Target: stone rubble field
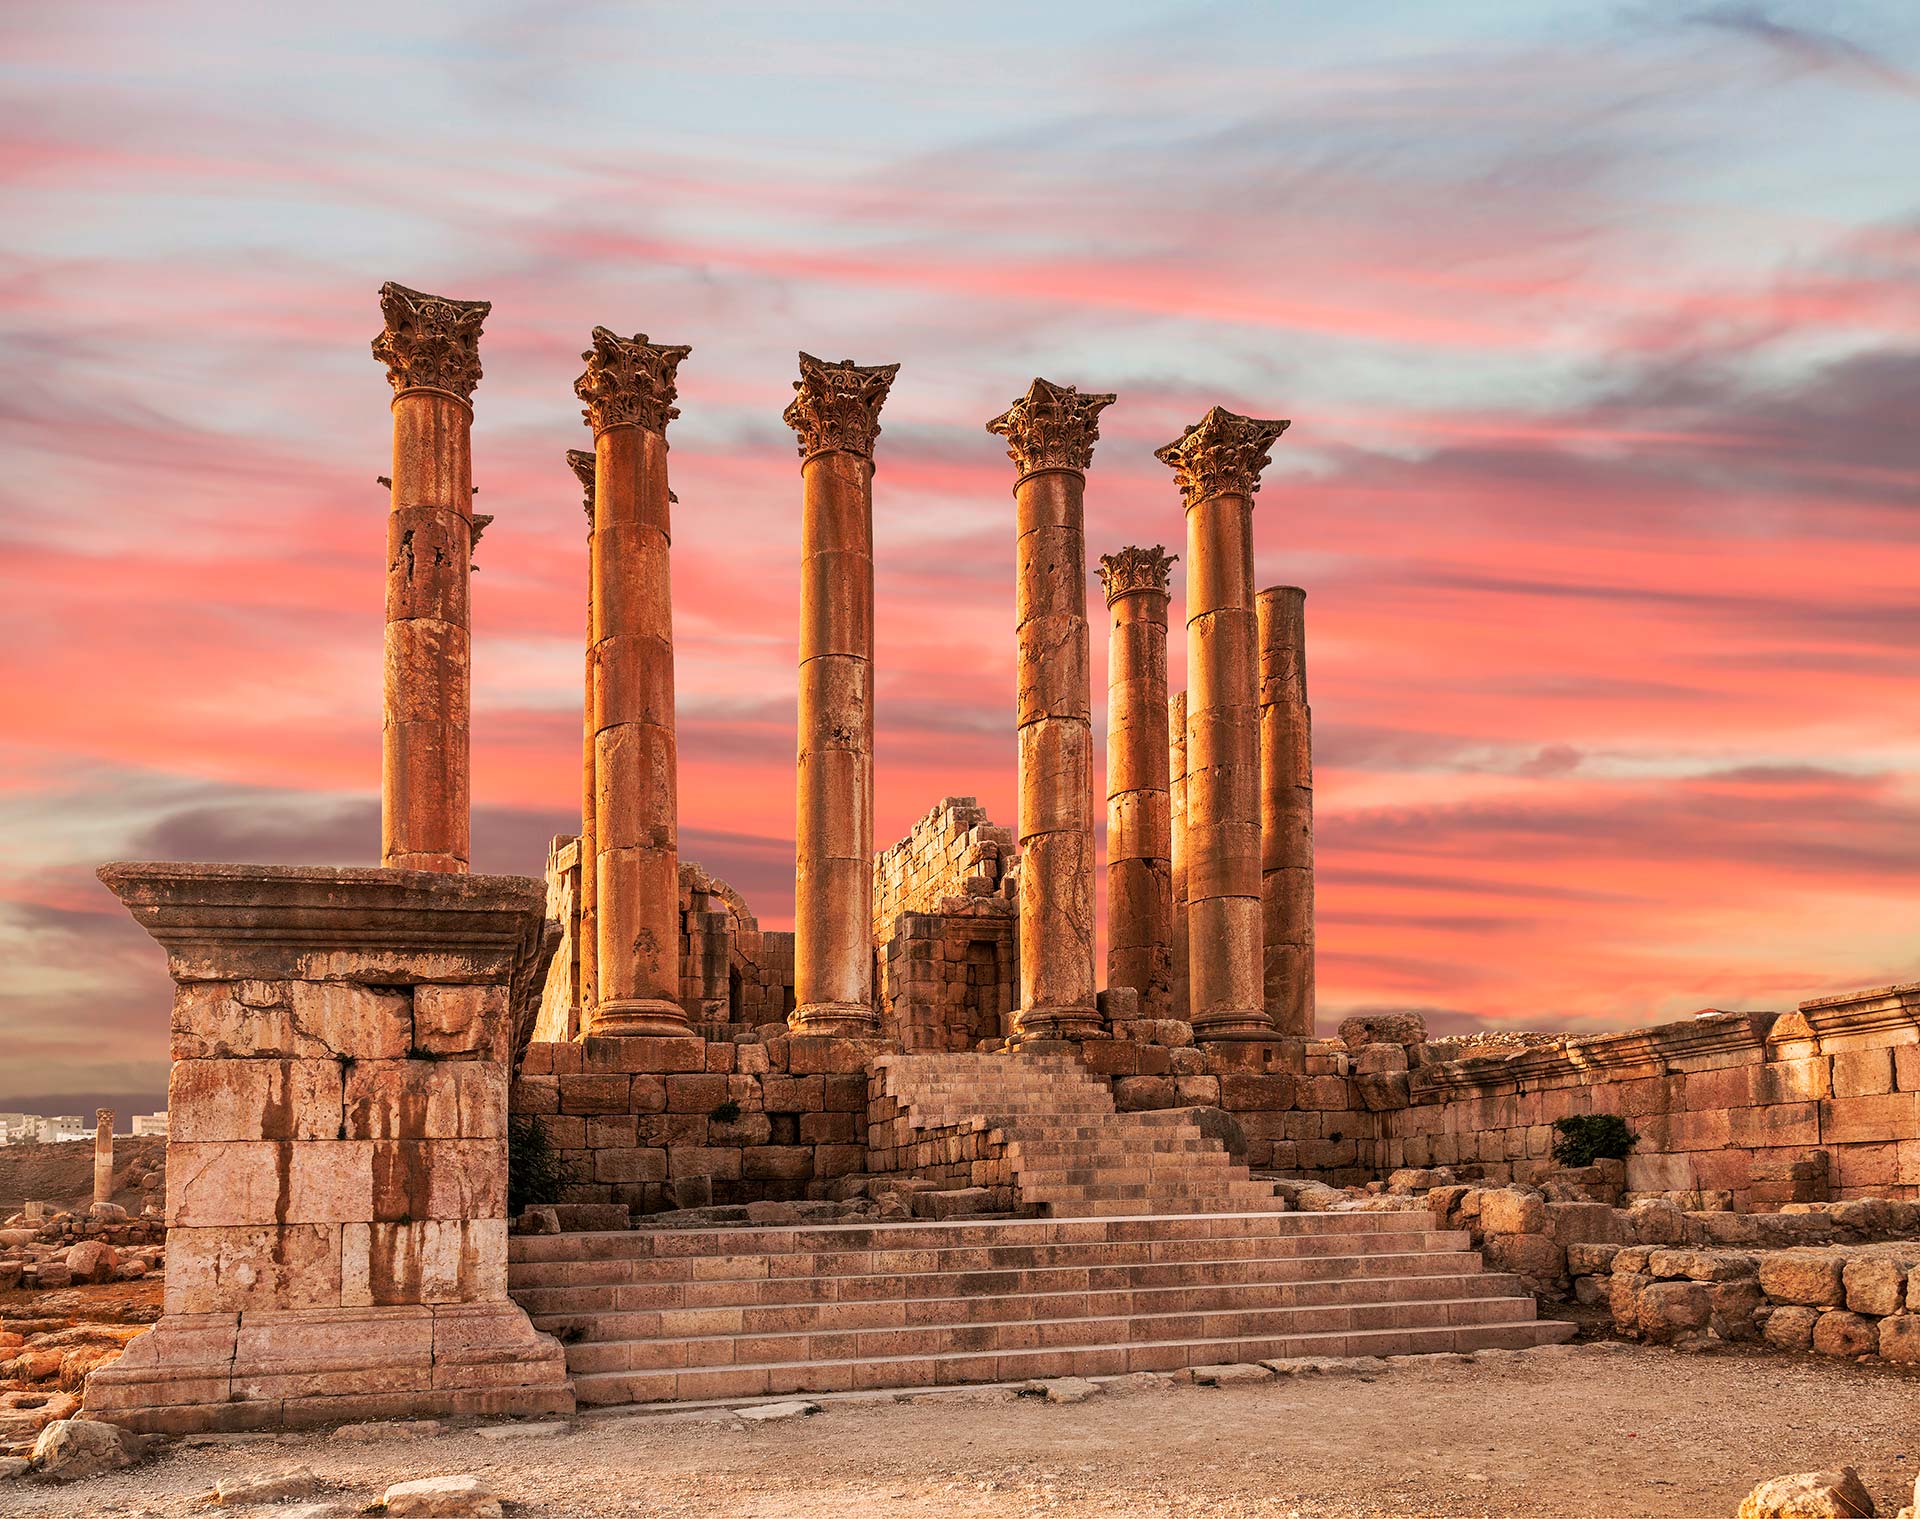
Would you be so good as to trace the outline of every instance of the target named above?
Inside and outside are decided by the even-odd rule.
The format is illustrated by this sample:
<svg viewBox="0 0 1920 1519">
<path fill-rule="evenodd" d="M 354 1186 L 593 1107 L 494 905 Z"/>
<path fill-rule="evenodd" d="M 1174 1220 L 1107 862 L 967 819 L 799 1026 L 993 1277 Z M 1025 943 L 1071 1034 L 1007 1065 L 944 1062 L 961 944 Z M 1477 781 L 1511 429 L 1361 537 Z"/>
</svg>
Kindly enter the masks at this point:
<svg viewBox="0 0 1920 1519">
<path fill-rule="evenodd" d="M 0 1511 L 20 1519 L 168 1519 L 230 1513 L 241 1519 L 318 1519 L 382 1511 L 393 1514 L 840 1519 L 901 1514 L 980 1519 L 1032 1514 L 1340 1519 L 1344 1516 L 1512 1516 L 1517 1519 L 1848 1512 L 1852 1509 L 1741 1507 L 1755 1487 L 1788 1494 L 1813 1490 L 1798 1474 L 1833 1473 L 1833 1492 L 1869 1495 L 1886 1519 L 1911 1502 L 1920 1452 L 1920 1375 L 1903 1368 L 1778 1357 L 1740 1346 L 1697 1355 L 1605 1341 L 1521 1351 L 1206 1368 L 1188 1374 L 935 1392 L 527 1422 L 370 1424 L 288 1435 L 204 1436 L 158 1442 L 131 1466 L 63 1484 L 38 1474 L 3 1481 Z"/>
</svg>

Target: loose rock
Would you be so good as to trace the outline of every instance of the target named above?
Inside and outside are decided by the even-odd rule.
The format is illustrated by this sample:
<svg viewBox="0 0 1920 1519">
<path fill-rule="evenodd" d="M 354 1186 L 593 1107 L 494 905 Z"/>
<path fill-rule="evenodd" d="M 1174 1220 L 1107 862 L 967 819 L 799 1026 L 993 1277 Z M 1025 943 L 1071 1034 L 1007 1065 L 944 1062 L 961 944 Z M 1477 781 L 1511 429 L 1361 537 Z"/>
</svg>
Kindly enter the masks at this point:
<svg viewBox="0 0 1920 1519">
<path fill-rule="evenodd" d="M 215 1501 L 222 1506 L 262 1504 L 306 1497 L 317 1491 L 323 1485 L 311 1468 L 297 1467 L 282 1472 L 253 1477 L 223 1478 L 215 1485 Z"/>
<path fill-rule="evenodd" d="M 145 1439 L 110 1423 L 76 1418 L 52 1422 L 41 1431 L 32 1450 L 31 1462 L 45 1476 L 56 1481 L 80 1480 L 136 1464 L 146 1450 Z"/>
<path fill-rule="evenodd" d="M 734 1411 L 735 1417 L 751 1422 L 768 1422 L 806 1416 L 820 1412 L 820 1406 L 816 1403 L 804 1400 L 789 1400 L 780 1402 L 739 1409 Z"/>
<path fill-rule="evenodd" d="M 500 1519 L 502 1512 L 499 1500 L 475 1476 L 463 1474 L 430 1478 L 398 1483 L 388 1487 L 383 1497 L 386 1513 L 398 1519 L 469 1519 Z"/>
<path fill-rule="evenodd" d="M 1832 1471 L 1796 1474 L 1774 1478 L 1756 1486 L 1739 1507 L 1737 1519 L 1867 1519 L 1875 1514 L 1875 1504 L 1851 1466 Z"/>
</svg>

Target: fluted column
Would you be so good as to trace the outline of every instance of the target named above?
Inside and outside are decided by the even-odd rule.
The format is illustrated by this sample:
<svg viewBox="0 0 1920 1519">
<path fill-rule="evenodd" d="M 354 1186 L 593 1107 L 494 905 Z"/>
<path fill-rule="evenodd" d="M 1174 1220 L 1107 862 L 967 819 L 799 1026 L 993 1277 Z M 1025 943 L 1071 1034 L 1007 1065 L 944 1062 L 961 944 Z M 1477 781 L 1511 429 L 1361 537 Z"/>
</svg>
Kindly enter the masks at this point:
<svg viewBox="0 0 1920 1519">
<path fill-rule="evenodd" d="M 1177 473 L 1187 520 L 1188 730 L 1187 810 L 1190 980 L 1194 1036 L 1201 1041 L 1268 1040 L 1275 1033 L 1264 1003 L 1261 916 L 1258 708 L 1251 510 L 1259 476 L 1287 423 L 1239 416 L 1216 406 L 1178 439 L 1155 454 Z"/>
<path fill-rule="evenodd" d="M 796 827 L 795 1008 L 788 1021 L 797 1033 L 864 1036 L 879 1029 L 873 989 L 872 898 L 874 815 L 873 739 L 874 574 L 872 552 L 872 481 L 878 417 L 899 367 L 828 363 L 801 352 L 796 394 L 782 418 L 796 432 L 802 465 L 802 590 L 799 650 Z"/>
<path fill-rule="evenodd" d="M 566 461 L 583 489 L 583 507 L 587 524 L 588 561 L 585 652 L 583 679 L 583 725 L 581 825 L 577 853 L 580 862 L 576 936 L 579 969 L 576 982 L 580 1030 L 590 1027 L 597 998 L 597 933 L 596 800 L 594 650 L 595 645 L 592 552 L 594 529 L 594 492 L 597 463 L 594 451 L 566 450 Z"/>
<path fill-rule="evenodd" d="M 379 291 L 385 327 L 371 345 L 394 390 L 386 605 L 382 788 L 382 865 L 457 874 L 468 871 L 470 815 L 470 577 L 473 537 L 471 444 L 472 394 L 482 374 L 476 345 L 491 304 L 439 298 L 389 282 Z"/>
<path fill-rule="evenodd" d="M 1187 871 L 1187 761 L 1186 692 L 1173 694 L 1168 700 L 1169 762 L 1170 871 L 1173 908 L 1172 929 L 1172 1016 L 1183 1021 L 1191 1018 L 1188 918 L 1189 910 Z"/>
<path fill-rule="evenodd" d="M 1304 589 L 1275 586 L 1258 593 L 1263 946 L 1265 1007 L 1280 1035 L 1312 1038 L 1315 1010 L 1311 728 L 1304 643 Z"/>
<path fill-rule="evenodd" d="M 1107 761 L 1107 985 L 1136 988 L 1143 1018 L 1164 1019 L 1171 1016 L 1173 917 L 1171 869 L 1170 761 L 1167 647 L 1170 557 L 1159 547 L 1128 547 L 1101 559 L 1100 573 L 1110 614 Z"/>
<path fill-rule="evenodd" d="M 113 1136 L 114 1109 L 101 1108 L 96 1110 L 96 1125 L 93 1182 L 93 1203 L 107 1204 L 112 1202 Z"/>
<path fill-rule="evenodd" d="M 1005 437 L 1016 468 L 1017 703 L 1020 871 L 1020 994 L 1012 1021 L 1015 1041 L 1085 1038 L 1104 1026 L 1096 1005 L 1090 655 L 1085 586 L 1084 491 L 1101 411 L 1116 399 L 1112 394 L 1085 394 L 1035 378 L 1026 394 L 987 428 Z"/>
<path fill-rule="evenodd" d="M 625 338 L 596 326 L 576 389 L 595 443 L 591 591 L 595 808 L 596 1004 L 583 1027 L 596 1034 L 668 1035 L 685 1033 L 691 1021 L 678 1000 L 680 956 L 674 667 L 670 579 L 670 505 L 665 428 L 675 415 L 676 370 L 690 349 L 650 343 L 644 335 Z"/>
</svg>

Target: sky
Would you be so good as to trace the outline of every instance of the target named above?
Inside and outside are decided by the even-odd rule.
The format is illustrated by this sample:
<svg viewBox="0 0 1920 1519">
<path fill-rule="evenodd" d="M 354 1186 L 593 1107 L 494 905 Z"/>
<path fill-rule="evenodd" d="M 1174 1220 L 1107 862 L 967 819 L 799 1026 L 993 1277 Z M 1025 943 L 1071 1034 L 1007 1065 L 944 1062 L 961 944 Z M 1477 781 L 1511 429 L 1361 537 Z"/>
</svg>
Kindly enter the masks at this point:
<svg viewBox="0 0 1920 1519">
<path fill-rule="evenodd" d="M 550 835 L 576 829 L 585 528 L 565 449 L 590 446 L 571 387 L 593 324 L 691 346 L 671 438 L 682 852 L 743 890 L 769 928 L 791 922 L 799 479 L 784 407 L 799 350 L 903 366 L 883 415 L 876 470 L 878 839 L 890 842 L 942 795 L 971 795 L 1014 824 L 1012 466 L 985 427 L 1036 376 L 1114 393 L 1088 483 L 1089 554 L 1183 539 L 1178 493 L 1152 452 L 1211 406 L 1290 419 L 1254 511 L 1259 583 L 1306 586 L 1316 765 L 1321 1027 L 1357 1010 L 1420 1008 L 1434 1028 L 1610 1029 L 1920 977 L 1920 15 L 1906 2 L 999 5 L 229 4 L 10 0 L 0 11 L 0 980 L 0 1107 L 161 1100 L 169 993 L 162 954 L 92 875 L 113 858 L 376 864 L 389 385 L 370 353 L 382 280 L 491 303 L 474 427 L 476 509 L 493 513 L 473 592 L 475 868 L 538 874 Z M 1096 725 L 1104 727 L 1105 629 L 1092 582 Z M 1185 671 L 1176 571 L 1172 680 Z"/>
</svg>

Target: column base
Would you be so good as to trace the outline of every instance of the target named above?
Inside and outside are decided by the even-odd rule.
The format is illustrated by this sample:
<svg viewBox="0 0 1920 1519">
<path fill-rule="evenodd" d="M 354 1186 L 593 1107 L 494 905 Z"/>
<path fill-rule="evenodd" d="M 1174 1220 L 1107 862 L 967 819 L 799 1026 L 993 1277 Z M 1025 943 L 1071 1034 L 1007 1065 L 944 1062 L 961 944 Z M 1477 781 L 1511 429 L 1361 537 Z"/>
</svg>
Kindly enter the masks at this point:
<svg viewBox="0 0 1920 1519">
<path fill-rule="evenodd" d="M 788 1017 L 788 1026 L 792 1032 L 802 1035 L 863 1038 L 877 1035 L 879 1028 L 878 1012 L 869 1005 L 853 1002 L 816 1002 L 797 1007 Z"/>
<path fill-rule="evenodd" d="M 1096 1007 L 1028 1007 L 1014 1010 L 1009 1046 L 1016 1049 L 1037 1041 L 1079 1041 L 1109 1037 L 1106 1024 Z"/>
<path fill-rule="evenodd" d="M 678 1003 L 656 998 L 630 998 L 626 999 L 602 999 L 593 1010 L 588 1029 L 592 1035 L 670 1037 L 688 1035 L 692 1019 Z"/>
</svg>

